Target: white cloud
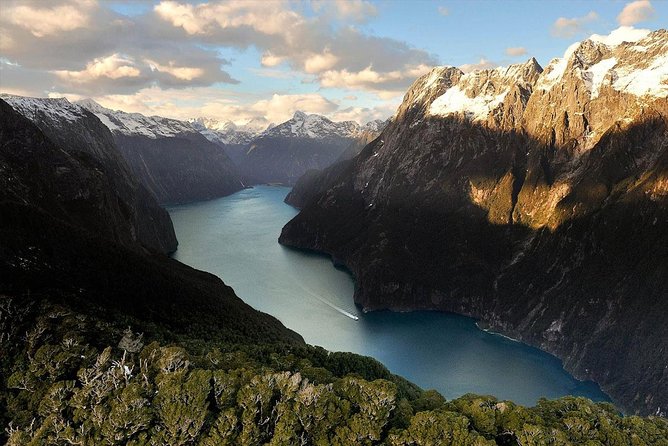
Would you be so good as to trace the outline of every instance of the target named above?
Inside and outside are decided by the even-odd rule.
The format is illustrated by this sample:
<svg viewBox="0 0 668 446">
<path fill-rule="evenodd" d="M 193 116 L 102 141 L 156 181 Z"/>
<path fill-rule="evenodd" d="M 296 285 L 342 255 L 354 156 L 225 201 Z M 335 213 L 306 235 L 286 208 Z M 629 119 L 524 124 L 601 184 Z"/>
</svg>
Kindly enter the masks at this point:
<svg viewBox="0 0 668 446">
<path fill-rule="evenodd" d="M 459 65 L 461 66 L 457 67 L 466 73 L 477 70 L 491 69 L 496 67 L 500 65 L 483 57 L 476 63 Z"/>
<path fill-rule="evenodd" d="M 416 77 L 411 74 L 403 75 L 406 66 L 435 65 L 436 61 L 427 52 L 413 48 L 403 42 L 392 39 L 367 35 L 352 26 L 332 26 L 327 14 L 314 17 L 303 16 L 289 9 L 291 4 L 285 1 L 255 2 L 234 0 L 227 2 L 212 2 L 195 5 L 170 0 L 163 1 L 154 7 L 157 18 L 183 30 L 189 39 L 199 39 L 208 44 L 246 48 L 251 45 L 262 52 L 261 65 L 270 68 L 285 63 L 293 70 L 315 75 L 324 87 L 360 88 L 383 93 L 407 88 Z M 369 2 L 345 0 L 341 2 L 329 1 L 312 3 L 313 10 L 331 11 L 334 15 L 358 19 L 375 13 L 375 7 Z M 374 68 L 371 74 L 369 65 Z"/>
<path fill-rule="evenodd" d="M 378 98 L 396 100 L 416 78 L 438 63 L 436 57 L 401 40 L 373 35 L 364 29 L 350 24 L 378 13 L 371 1 L 323 1 L 323 14 L 304 13 L 308 6 L 293 0 L 255 1 L 240 0 L 195 2 L 180 0 L 151 1 L 151 7 L 145 14 L 124 16 L 109 7 L 110 3 L 86 0 L 0 0 L 0 54 L 20 67 L 3 64 L 3 86 L 36 92 L 55 91 L 116 101 L 120 105 L 128 101 L 138 112 L 141 104 L 138 99 L 159 98 L 161 106 L 149 105 L 154 112 L 176 113 L 178 107 L 186 107 L 184 96 L 193 89 L 216 97 L 216 90 L 205 88 L 221 83 L 239 83 L 223 70 L 229 62 L 220 56 L 225 52 L 233 53 L 251 48 L 259 54 L 258 69 L 239 67 L 239 71 L 250 70 L 261 76 L 293 79 L 314 85 L 302 88 L 314 91 L 319 87 L 345 89 L 347 94 L 362 95 L 371 103 Z M 48 18 L 35 25 L 5 12 L 26 6 L 40 14 L 55 10 L 66 16 L 56 25 Z M 259 113 L 243 103 L 234 113 Z M 78 15 L 56 9 L 62 7 L 77 7 Z M 278 101 L 266 96 L 250 99 L 252 105 L 260 99 Z M 311 98 L 313 107 L 327 103 Z M 158 92 L 171 91 L 172 97 L 163 96 Z M 190 98 L 189 103 L 203 103 L 198 98 Z M 176 94 L 177 89 L 183 89 L 185 95 Z M 214 104 L 206 97 L 204 103 Z"/>
<path fill-rule="evenodd" d="M 274 67 L 281 64 L 284 60 L 284 58 L 282 57 L 278 57 L 274 55 L 270 52 L 266 52 L 262 55 L 261 60 L 261 65 L 267 67 Z"/>
<path fill-rule="evenodd" d="M 319 94 L 275 94 L 267 99 L 256 99 L 211 87 L 203 87 L 184 89 L 163 89 L 156 86 L 140 89 L 134 94 L 99 95 L 91 97 L 97 102 L 110 109 L 141 113 L 147 115 L 155 115 L 184 120 L 199 116 L 211 117 L 220 121 L 231 121 L 242 123 L 252 118 L 263 117 L 274 123 L 282 122 L 289 119 L 297 110 L 328 115 L 338 110 L 338 105 Z M 54 93 L 49 96 L 58 97 L 66 97 L 71 100 L 78 100 L 84 97 L 75 93 Z"/>
<path fill-rule="evenodd" d="M 350 107 L 337 111 L 330 116 L 334 121 L 355 121 L 361 124 L 363 124 L 376 119 L 384 120 L 393 115 L 401 101 L 392 101 L 373 107 Z"/>
<path fill-rule="evenodd" d="M 421 65 L 405 67 L 403 70 L 398 70 L 387 72 L 379 72 L 369 66 L 360 71 L 338 70 L 330 70 L 322 73 L 318 79 L 323 87 L 342 88 L 353 90 L 365 90 L 374 92 L 385 98 L 391 98 L 404 93 L 404 89 L 398 87 L 406 83 L 410 84 L 418 77 L 428 72 L 433 67 L 422 64 Z M 389 87 L 396 84 L 397 89 L 389 89 Z"/>
<path fill-rule="evenodd" d="M 118 54 L 114 54 L 109 56 L 95 59 L 87 64 L 85 69 L 79 71 L 59 70 L 52 71 L 60 78 L 73 83 L 87 83 L 102 78 L 117 79 L 127 77 L 136 77 L 140 76 L 141 72 L 134 64 L 132 60 Z"/>
<path fill-rule="evenodd" d="M 333 54 L 327 49 L 324 53 L 320 54 L 316 54 L 307 58 L 304 62 L 304 72 L 311 74 L 315 74 L 330 69 L 338 62 L 339 58 Z"/>
<path fill-rule="evenodd" d="M 89 24 L 91 10 L 96 6 L 95 0 L 72 0 L 60 5 L 48 7 L 35 7 L 28 5 L 23 5 L 5 6 L 7 9 L 3 12 L 4 20 L 27 30 L 36 37 L 40 38 L 62 32 L 74 30 L 85 27 Z"/>
<path fill-rule="evenodd" d="M 311 0 L 311 8 L 317 13 L 324 13 L 332 15 L 339 19 L 350 19 L 359 22 L 363 22 L 377 15 L 378 11 L 375 5 L 368 1 L 364 0 Z"/>
<path fill-rule="evenodd" d="M 639 0 L 626 4 L 625 6 L 617 18 L 618 23 L 624 26 L 628 26 L 651 19 L 655 13 L 654 9 L 649 0 Z"/>
<path fill-rule="evenodd" d="M 361 21 L 365 20 L 369 17 L 377 16 L 377 10 L 374 5 L 367 1 L 359 0 L 335 0 L 334 4 L 335 4 L 338 15 L 343 18 L 351 18 L 357 21 Z"/>
<path fill-rule="evenodd" d="M 203 69 L 195 67 L 190 67 L 176 66 L 174 61 L 169 61 L 167 66 L 148 59 L 144 61 L 148 64 L 152 71 L 158 71 L 169 74 L 181 80 L 190 81 L 201 76 L 205 73 Z"/>
<path fill-rule="evenodd" d="M 603 43 L 611 46 L 618 45 L 624 42 L 635 42 L 647 36 L 651 31 L 648 29 L 641 29 L 628 26 L 621 26 L 607 35 L 603 35 L 593 34 L 588 38 L 594 41 Z"/>
<path fill-rule="evenodd" d="M 29 90 L 18 88 L 13 88 L 4 86 L 0 86 L 0 93 L 4 93 L 12 95 L 23 96 L 34 96 L 35 94 L 34 92 Z"/>
<path fill-rule="evenodd" d="M 556 20 L 552 27 L 551 34 L 556 37 L 569 38 L 586 31 L 586 26 L 590 23 L 597 21 L 599 18 L 598 14 L 594 11 L 590 11 L 589 13 L 581 17 L 569 18 L 561 17 Z"/>
<path fill-rule="evenodd" d="M 522 56 L 527 54 L 527 52 L 526 48 L 522 47 L 509 47 L 505 49 L 505 54 L 512 57 L 517 57 Z"/>
<path fill-rule="evenodd" d="M 329 100 L 319 94 L 275 94 L 267 99 L 257 99 L 210 87 L 202 87 L 186 89 L 164 89 L 154 86 L 126 95 L 99 95 L 91 98 L 107 108 L 184 120 L 200 116 L 206 116 L 222 122 L 231 121 L 242 124 L 253 118 L 263 118 L 274 123 L 281 123 L 291 118 L 297 110 L 325 115 L 337 121 L 352 120 L 362 124 L 374 119 L 385 119 L 393 114 L 401 100 L 386 102 L 373 107 L 349 107 L 341 109 L 339 103 Z M 66 97 L 72 102 L 86 97 L 75 93 L 50 92 L 48 97 Z M 5 92 L 25 94 L 21 91 L 9 91 Z"/>
<path fill-rule="evenodd" d="M 270 121 L 275 123 L 282 122 L 290 118 L 298 110 L 304 111 L 308 113 L 329 114 L 337 110 L 338 105 L 319 94 L 312 93 L 310 94 L 298 94 L 286 95 L 274 94 L 270 99 L 260 100 L 250 106 L 248 109 L 254 112 Z"/>
<path fill-rule="evenodd" d="M 439 14 L 443 16 L 447 16 L 450 14 L 450 10 L 448 8 L 441 6 L 440 5 L 437 9 Z"/>
<path fill-rule="evenodd" d="M 232 29 L 244 27 L 249 27 L 254 30 L 269 35 L 285 36 L 304 20 L 297 12 L 288 10 L 286 1 L 256 2 L 233 0 L 226 2 L 213 2 L 194 5 L 188 3 L 184 4 L 171 0 L 161 2 L 154 7 L 155 13 L 162 19 L 177 27 L 183 28 L 190 35 L 215 33 L 219 29 Z"/>
</svg>

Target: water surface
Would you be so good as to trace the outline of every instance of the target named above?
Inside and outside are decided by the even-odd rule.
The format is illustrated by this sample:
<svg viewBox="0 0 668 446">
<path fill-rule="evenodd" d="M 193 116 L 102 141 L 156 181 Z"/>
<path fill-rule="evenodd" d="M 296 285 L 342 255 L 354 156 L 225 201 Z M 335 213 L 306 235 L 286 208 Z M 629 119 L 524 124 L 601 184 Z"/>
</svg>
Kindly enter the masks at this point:
<svg viewBox="0 0 668 446">
<path fill-rule="evenodd" d="M 596 400 L 608 400 L 595 383 L 578 381 L 566 372 L 557 358 L 539 350 L 477 328 L 473 319 L 452 314 L 431 312 L 397 313 L 385 312 L 363 313 L 353 304 L 354 283 L 348 273 L 333 266 L 329 258 L 283 247 L 277 242 L 282 226 L 298 212 L 283 201 L 290 188 L 259 186 L 224 198 L 169 208 L 179 242 L 174 258 L 193 267 L 218 275 L 247 303 L 278 318 L 283 324 L 301 334 L 307 342 L 334 351 L 349 351 L 374 357 L 386 365 L 392 372 L 403 376 L 424 388 L 434 388 L 450 399 L 469 393 L 488 394 L 531 406 L 541 397 L 553 398 L 565 395 L 580 395 Z"/>
</svg>

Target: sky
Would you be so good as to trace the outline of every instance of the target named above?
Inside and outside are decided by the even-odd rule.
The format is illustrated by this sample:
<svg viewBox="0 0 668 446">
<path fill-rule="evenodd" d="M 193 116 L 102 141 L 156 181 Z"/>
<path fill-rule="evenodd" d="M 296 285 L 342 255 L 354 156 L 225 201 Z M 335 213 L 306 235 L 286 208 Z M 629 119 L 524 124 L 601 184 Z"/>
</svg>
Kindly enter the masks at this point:
<svg viewBox="0 0 668 446">
<path fill-rule="evenodd" d="M 361 123 L 392 116 L 411 82 L 437 65 L 453 65 L 465 71 L 522 63 L 534 56 L 543 67 L 553 58 L 561 56 L 569 45 L 593 34 L 608 34 L 621 26 L 652 29 L 664 28 L 668 22 L 668 1 L 482 0 L 457 1 L 345 0 L 219 0 L 199 1 L 172 0 L 1 0 L 0 5 L 0 92 L 40 97 L 64 97 L 74 100 L 90 97 L 108 108 L 183 119 L 201 116 L 240 124 L 260 116 L 275 124 L 287 120 L 298 110 L 325 115 L 335 120 L 355 120 Z"/>
</svg>

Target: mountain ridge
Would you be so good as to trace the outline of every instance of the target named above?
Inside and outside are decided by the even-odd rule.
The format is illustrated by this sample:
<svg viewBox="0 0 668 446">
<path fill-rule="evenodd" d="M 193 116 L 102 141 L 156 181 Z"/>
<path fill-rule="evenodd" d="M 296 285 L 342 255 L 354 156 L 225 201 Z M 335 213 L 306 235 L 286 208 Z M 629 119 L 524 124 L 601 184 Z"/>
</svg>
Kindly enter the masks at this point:
<svg viewBox="0 0 668 446">
<path fill-rule="evenodd" d="M 442 309 L 480 318 L 481 324 L 556 354 L 576 377 L 596 380 L 623 408 L 643 413 L 664 414 L 668 405 L 667 380 L 660 368 L 668 359 L 665 348 L 656 348 L 656 339 L 668 341 L 668 333 L 659 318 L 668 314 L 664 284 L 668 276 L 666 178 L 668 174 L 668 85 L 662 82 L 668 61 L 668 31 L 632 33 L 622 30 L 615 36 L 579 42 L 542 70 L 534 60 L 506 68 L 464 73 L 455 67 L 437 67 L 414 82 L 387 128 L 356 157 L 333 166 L 297 185 L 288 198 L 303 211 L 283 228 L 280 243 L 325 252 L 350 269 L 356 278 L 355 301 L 365 309 Z M 614 329 L 628 326 L 639 327 L 633 334 Z M 652 358 L 640 357 L 635 351 L 652 351 Z M 622 89 L 619 79 L 629 79 Z M 632 82 L 644 81 L 642 89 Z"/>
<path fill-rule="evenodd" d="M 100 164 L 98 168 L 113 186 L 113 193 L 108 200 L 112 205 L 104 219 L 107 232 L 116 240 L 127 246 L 139 241 L 148 249 L 166 253 L 176 250 L 177 242 L 170 218 L 166 211 L 162 209 L 151 194 L 138 180 L 133 174 L 130 167 L 119 151 L 110 132 L 98 118 L 83 108 L 64 99 L 43 99 L 6 95 L 0 95 L 0 100 L 5 100 L 8 106 L 27 118 L 71 156 L 85 154 Z M 88 184 L 80 184 L 80 197 L 95 195 L 96 191 L 87 191 Z"/>
<path fill-rule="evenodd" d="M 244 185 L 237 168 L 220 146 L 210 141 L 190 123 L 174 119 L 113 110 L 103 107 L 91 100 L 80 101 L 81 106 L 90 110 L 109 128 L 121 153 L 144 186 L 153 193 L 160 203 L 180 203 L 214 198 L 227 195 L 242 189 Z"/>
</svg>

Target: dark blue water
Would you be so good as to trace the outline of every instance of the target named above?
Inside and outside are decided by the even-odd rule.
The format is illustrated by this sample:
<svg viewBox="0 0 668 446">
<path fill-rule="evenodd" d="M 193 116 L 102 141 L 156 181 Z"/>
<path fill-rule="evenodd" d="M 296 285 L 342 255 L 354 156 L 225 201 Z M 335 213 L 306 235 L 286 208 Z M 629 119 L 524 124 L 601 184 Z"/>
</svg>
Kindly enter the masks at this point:
<svg viewBox="0 0 668 446">
<path fill-rule="evenodd" d="M 355 307 L 352 300 L 354 286 L 350 274 L 334 267 L 328 258 L 283 247 L 276 242 L 282 226 L 298 212 L 282 202 L 289 189 L 284 187 L 258 186 L 221 199 L 169 208 L 180 246 L 174 257 L 184 263 L 218 275 L 245 301 L 257 309 L 273 315 L 303 336 L 306 341 L 333 351 L 349 351 L 374 357 L 382 362 L 393 372 L 407 378 L 424 388 L 435 388 L 449 399 L 468 393 L 489 394 L 531 406 L 541 397 L 552 398 L 567 395 L 581 395 L 596 400 L 607 400 L 595 383 L 578 381 L 566 372 L 558 359 L 535 348 L 478 329 L 473 319 L 451 314 L 429 312 L 401 313 L 381 312 L 364 314 Z"/>
</svg>

